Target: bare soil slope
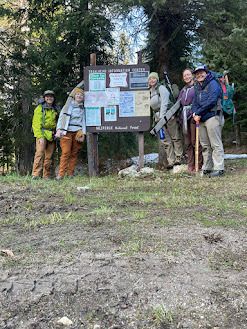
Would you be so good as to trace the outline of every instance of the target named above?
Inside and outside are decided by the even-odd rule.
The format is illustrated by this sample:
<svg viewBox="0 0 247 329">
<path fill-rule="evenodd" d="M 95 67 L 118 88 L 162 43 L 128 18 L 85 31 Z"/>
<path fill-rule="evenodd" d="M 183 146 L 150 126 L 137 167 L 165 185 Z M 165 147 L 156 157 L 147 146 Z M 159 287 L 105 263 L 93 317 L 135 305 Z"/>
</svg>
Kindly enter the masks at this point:
<svg viewBox="0 0 247 329">
<path fill-rule="evenodd" d="M 13 250 L 14 258 L 2 253 L 0 257 L 0 328 L 38 329 L 59 328 L 57 321 L 65 315 L 74 323 L 69 328 L 101 328 L 150 329 L 154 328 L 223 329 L 247 329 L 247 263 L 246 242 L 247 192 L 247 161 L 227 161 L 227 174 L 219 179 L 199 178 L 184 174 L 176 176 L 158 171 L 152 177 L 130 180 L 111 176 L 90 180 L 86 176 L 60 182 L 50 181 L 33 181 L 29 178 L 7 177 L 0 178 L 0 227 L 1 233 L 0 248 Z M 86 185 L 91 189 L 85 191 L 76 189 Z"/>
</svg>

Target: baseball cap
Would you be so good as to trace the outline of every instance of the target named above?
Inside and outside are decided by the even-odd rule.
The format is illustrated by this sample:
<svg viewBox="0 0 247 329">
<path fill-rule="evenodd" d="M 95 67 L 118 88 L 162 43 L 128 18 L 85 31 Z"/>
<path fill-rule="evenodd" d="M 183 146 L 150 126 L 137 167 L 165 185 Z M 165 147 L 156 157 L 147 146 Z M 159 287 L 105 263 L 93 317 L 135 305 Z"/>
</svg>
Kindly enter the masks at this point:
<svg viewBox="0 0 247 329">
<path fill-rule="evenodd" d="M 206 65 L 200 65 L 198 66 L 194 69 L 193 74 L 194 74 L 199 71 L 202 70 L 206 72 L 208 72 L 208 69 Z"/>
</svg>

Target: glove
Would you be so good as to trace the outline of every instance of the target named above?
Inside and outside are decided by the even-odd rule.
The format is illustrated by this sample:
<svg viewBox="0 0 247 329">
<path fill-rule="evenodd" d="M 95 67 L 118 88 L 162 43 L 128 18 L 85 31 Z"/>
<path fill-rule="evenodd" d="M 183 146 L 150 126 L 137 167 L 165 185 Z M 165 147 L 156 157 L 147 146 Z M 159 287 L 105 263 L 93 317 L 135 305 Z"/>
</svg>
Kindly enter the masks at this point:
<svg viewBox="0 0 247 329">
<path fill-rule="evenodd" d="M 82 143 L 84 141 L 85 137 L 85 135 L 82 130 L 78 130 L 80 131 L 77 131 L 75 138 L 75 139 L 77 142 Z"/>
</svg>

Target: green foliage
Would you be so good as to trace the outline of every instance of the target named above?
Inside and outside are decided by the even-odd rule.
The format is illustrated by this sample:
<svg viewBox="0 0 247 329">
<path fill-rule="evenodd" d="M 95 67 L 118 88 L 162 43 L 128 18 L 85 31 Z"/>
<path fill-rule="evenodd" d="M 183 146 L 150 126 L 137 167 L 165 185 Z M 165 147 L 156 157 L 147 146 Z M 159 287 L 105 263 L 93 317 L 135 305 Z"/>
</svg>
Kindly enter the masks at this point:
<svg viewBox="0 0 247 329">
<path fill-rule="evenodd" d="M 202 12 L 202 22 L 200 30 L 200 35 L 202 39 L 202 51 L 205 62 L 209 64 L 210 68 L 216 71 L 221 71 L 228 70 L 230 81 L 235 83 L 236 89 L 235 101 L 237 112 L 237 122 L 241 123 L 243 127 L 247 128 L 247 121 L 246 117 L 247 111 L 246 105 L 247 101 L 247 84 L 246 80 L 247 68 L 247 50 L 246 46 L 247 38 L 247 2 L 243 0 L 234 1 L 236 0 L 207 0 L 204 5 L 204 9 Z"/>
<path fill-rule="evenodd" d="M 13 126 L 13 119 L 10 113 L 5 112 L 5 107 L 2 101 L 0 103 L 0 129 L 1 133 L 0 138 L 0 170 L 2 173 L 7 172 L 13 167 L 13 157 L 14 149 L 13 138 L 11 138 L 11 134 Z"/>
<path fill-rule="evenodd" d="M 186 0 L 175 2 L 171 0 L 151 1 L 143 0 L 142 3 L 144 11 L 148 18 L 148 22 L 147 26 L 148 32 L 148 40 L 146 51 L 152 69 L 158 71 L 162 76 L 164 68 L 169 72 L 174 81 L 180 81 L 181 73 L 182 69 L 186 67 L 191 62 L 190 57 L 192 50 L 192 45 L 195 38 L 194 34 L 197 28 L 198 21 L 198 17 L 197 13 L 201 5 L 197 2 L 193 2 Z"/>
<path fill-rule="evenodd" d="M 10 145 L 12 137 L 15 145 L 17 167 L 21 173 L 26 173 L 31 169 L 33 150 L 33 137 L 31 131 L 31 123 L 33 110 L 37 103 L 37 100 L 45 89 L 55 89 L 57 99 L 62 105 L 67 97 L 67 92 L 71 90 L 77 83 L 83 79 L 83 69 L 85 65 L 89 65 L 89 54 L 96 51 L 98 64 L 107 63 L 109 56 L 109 51 L 113 43 L 111 34 L 112 25 L 107 16 L 107 8 L 104 3 L 97 0 L 89 2 L 84 0 L 70 1 L 58 1 L 46 0 L 42 1 L 24 0 L 9 3 L 5 2 L 0 13 L 0 25 L 2 29 L 0 39 L 0 94 L 6 101 L 6 110 L 15 118 L 11 133 L 5 137 Z"/>
</svg>

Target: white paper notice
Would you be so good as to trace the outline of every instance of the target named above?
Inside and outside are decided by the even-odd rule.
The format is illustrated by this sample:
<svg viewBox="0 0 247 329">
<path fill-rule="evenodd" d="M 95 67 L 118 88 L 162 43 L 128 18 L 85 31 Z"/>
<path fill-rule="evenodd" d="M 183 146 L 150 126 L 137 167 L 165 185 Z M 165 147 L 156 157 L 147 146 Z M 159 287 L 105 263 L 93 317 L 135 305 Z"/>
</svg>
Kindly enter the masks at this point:
<svg viewBox="0 0 247 329">
<path fill-rule="evenodd" d="M 127 77 L 127 73 L 126 72 L 122 72 L 120 73 L 111 73 L 109 74 L 110 80 L 110 87 L 128 87 Z"/>
<path fill-rule="evenodd" d="M 100 107 L 88 107 L 84 109 L 86 110 L 86 126 L 101 126 L 101 111 Z"/>
<path fill-rule="evenodd" d="M 105 91 L 106 87 L 106 73 L 90 73 L 89 76 L 89 90 L 92 91 Z"/>
<path fill-rule="evenodd" d="M 125 91 L 127 92 L 120 92 L 120 96 L 119 113 L 119 117 L 131 117 L 135 115 L 135 96 L 134 92 L 130 91 Z"/>
<path fill-rule="evenodd" d="M 148 90 L 146 91 L 136 91 L 135 94 L 135 116 L 150 116 L 150 94 Z"/>
<path fill-rule="evenodd" d="M 104 121 L 117 121 L 117 113 L 116 106 L 111 106 L 104 108 Z"/>
<path fill-rule="evenodd" d="M 119 105 L 120 101 L 120 88 L 106 88 L 106 92 L 107 106 L 118 105 Z"/>
<path fill-rule="evenodd" d="M 99 92 L 85 92 L 85 97 L 84 106 L 87 107 L 104 107 L 107 105 L 106 92 L 102 91 L 97 91 Z"/>
</svg>

